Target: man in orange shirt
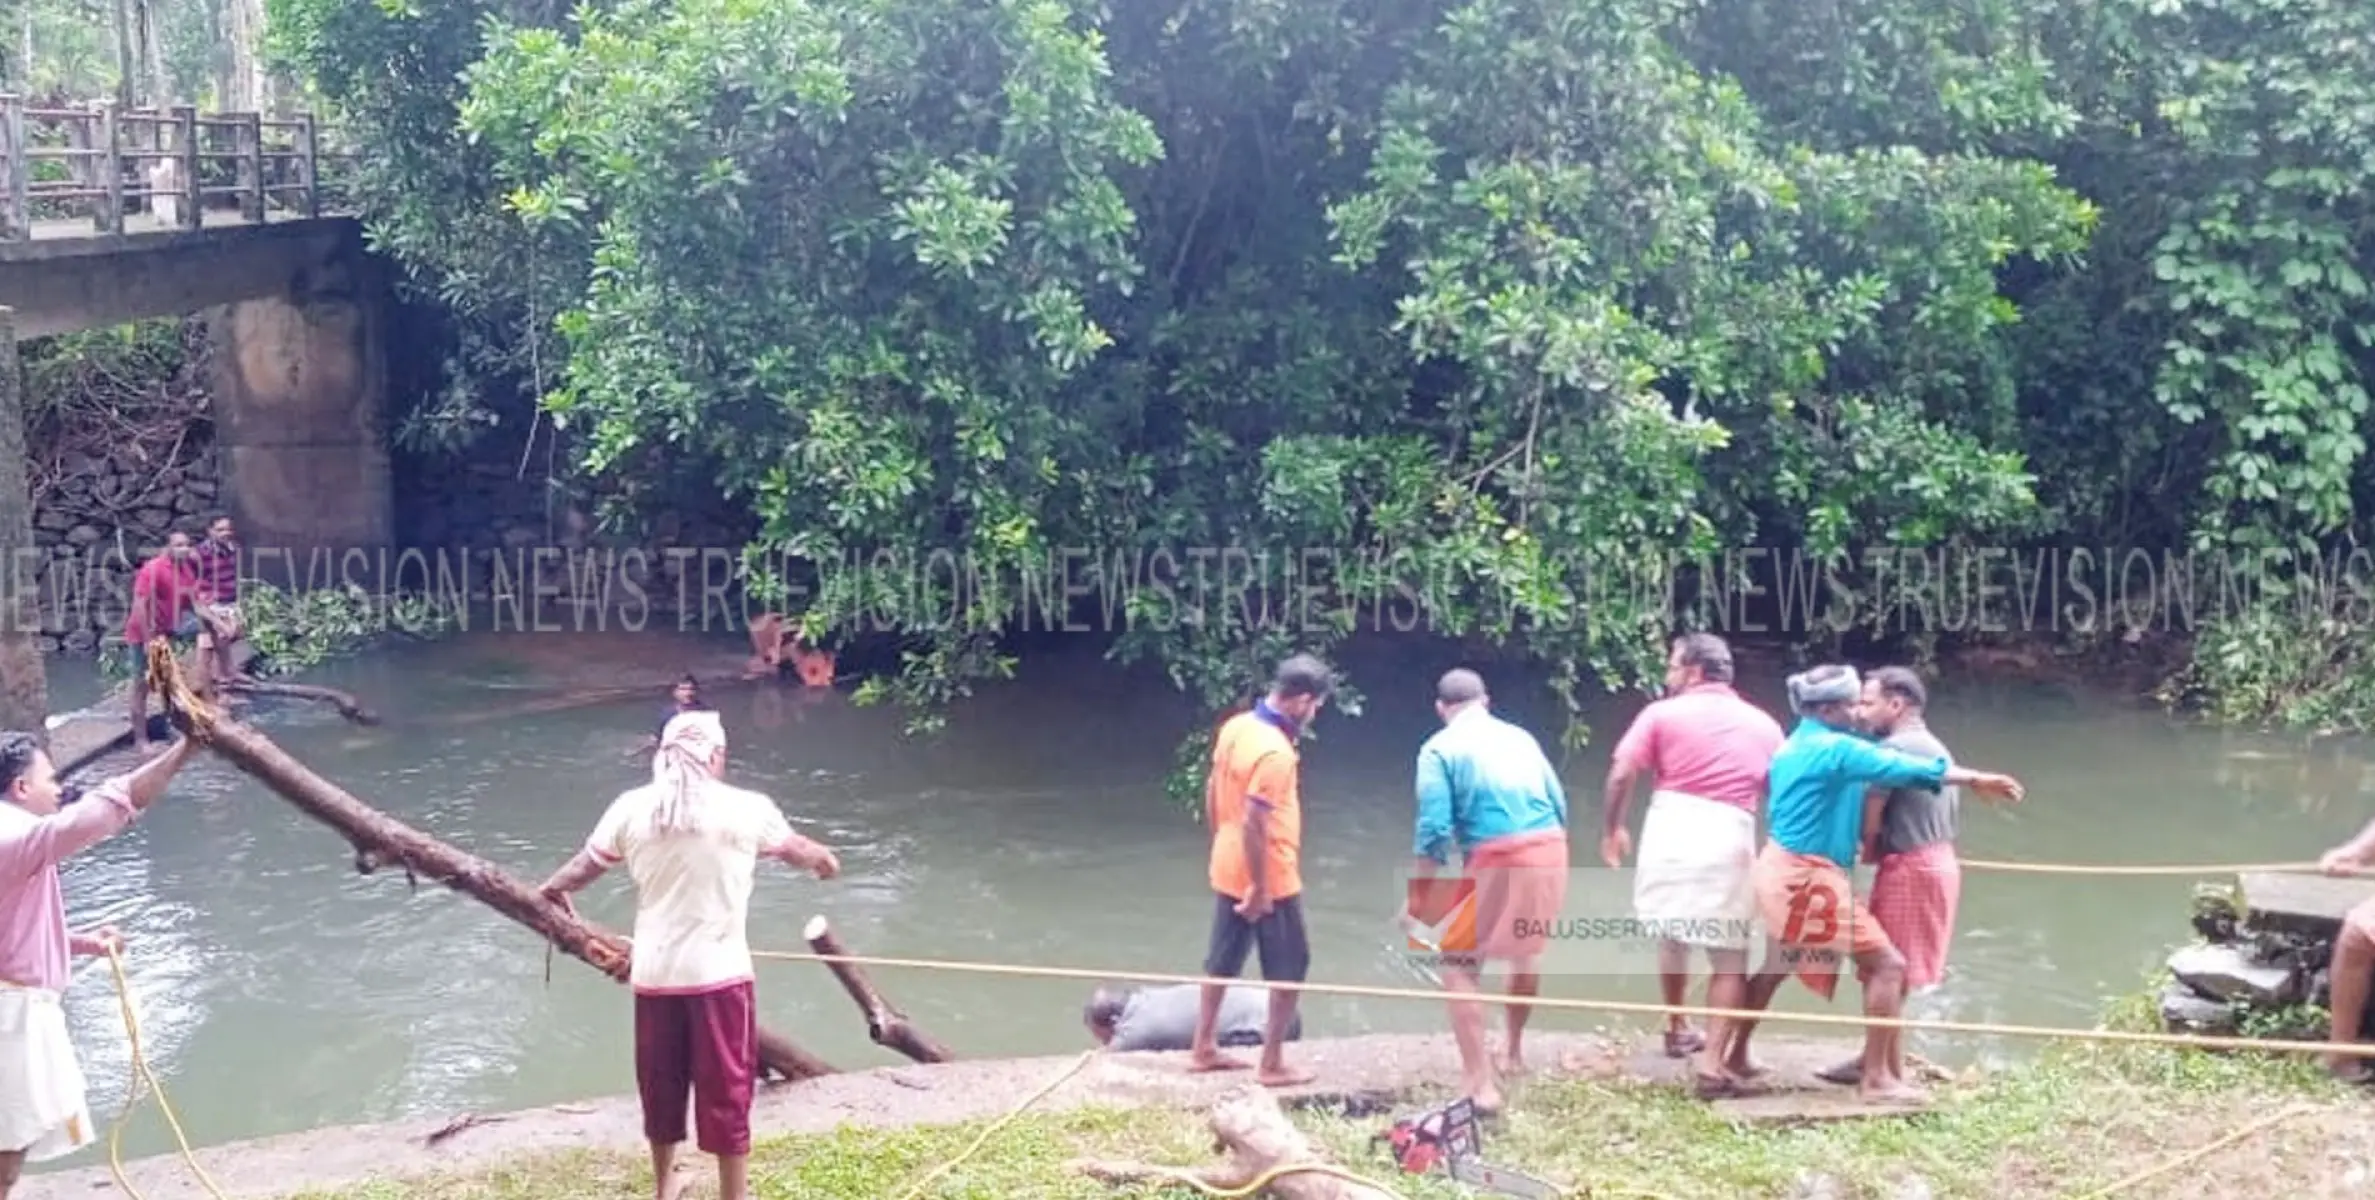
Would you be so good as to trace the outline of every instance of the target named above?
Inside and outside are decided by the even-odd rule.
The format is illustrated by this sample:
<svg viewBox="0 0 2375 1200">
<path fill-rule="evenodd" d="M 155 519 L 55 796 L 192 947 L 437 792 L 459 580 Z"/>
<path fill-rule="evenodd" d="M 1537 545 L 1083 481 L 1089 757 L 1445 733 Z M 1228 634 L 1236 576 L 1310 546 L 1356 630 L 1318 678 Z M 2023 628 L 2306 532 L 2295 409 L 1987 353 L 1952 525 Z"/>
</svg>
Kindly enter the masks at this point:
<svg viewBox="0 0 2375 1200">
<path fill-rule="evenodd" d="M 1239 976 L 1249 952 L 1257 950 L 1264 980 L 1302 983 L 1309 967 L 1309 948 L 1300 906 L 1299 852 L 1301 820 L 1296 739 L 1325 703 L 1334 683 L 1328 667 L 1312 655 L 1297 655 L 1280 664 L 1267 697 L 1225 722 L 1217 733 L 1207 785 L 1206 806 L 1213 834 L 1208 877 L 1217 897 L 1205 972 L 1216 980 L 1203 986 L 1198 1021 L 1191 1044 L 1191 1071 L 1241 1069 L 1243 1061 L 1219 1053 L 1215 1031 L 1229 980 Z M 1298 991 L 1272 989 L 1269 996 L 1268 1023 L 1256 1079 L 1267 1086 L 1283 1087 L 1311 1081 L 1312 1073 L 1286 1066 L 1282 1050 L 1296 1018 Z"/>
</svg>

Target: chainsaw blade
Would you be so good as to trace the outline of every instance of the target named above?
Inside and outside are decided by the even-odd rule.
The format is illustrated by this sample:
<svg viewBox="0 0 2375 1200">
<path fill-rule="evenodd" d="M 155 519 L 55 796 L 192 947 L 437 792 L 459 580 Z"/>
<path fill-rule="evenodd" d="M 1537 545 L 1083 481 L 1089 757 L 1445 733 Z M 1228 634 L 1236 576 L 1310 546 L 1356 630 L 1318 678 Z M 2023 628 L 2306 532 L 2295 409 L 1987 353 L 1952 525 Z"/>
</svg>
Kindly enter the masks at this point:
<svg viewBox="0 0 2375 1200">
<path fill-rule="evenodd" d="M 1448 1172 L 1454 1180 L 1474 1187 L 1528 1200 L 1559 1200 L 1561 1192 L 1549 1183 L 1508 1169 L 1495 1167 L 1472 1158 L 1455 1158 L 1446 1164 Z"/>
</svg>

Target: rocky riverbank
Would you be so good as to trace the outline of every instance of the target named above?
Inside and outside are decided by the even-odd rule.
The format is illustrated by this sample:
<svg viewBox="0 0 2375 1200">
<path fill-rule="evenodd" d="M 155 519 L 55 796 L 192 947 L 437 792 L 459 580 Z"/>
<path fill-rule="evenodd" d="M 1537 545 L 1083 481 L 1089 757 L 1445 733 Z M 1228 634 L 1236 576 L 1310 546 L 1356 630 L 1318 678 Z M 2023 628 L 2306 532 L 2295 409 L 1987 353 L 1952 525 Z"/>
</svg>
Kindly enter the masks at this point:
<svg viewBox="0 0 2375 1200">
<path fill-rule="evenodd" d="M 2233 885 L 2210 884 L 2197 887 L 2192 922 L 2200 940 L 2172 952 L 2165 965 L 2170 978 L 2159 997 L 2163 1026 L 2173 1032 L 2318 1040 L 2328 1036 L 2329 964 L 2343 913 L 2375 894 L 2375 881 L 2268 872 L 2248 873 Z M 2370 1003 L 2364 1029 L 2375 1030 L 2375 1002 Z"/>
</svg>

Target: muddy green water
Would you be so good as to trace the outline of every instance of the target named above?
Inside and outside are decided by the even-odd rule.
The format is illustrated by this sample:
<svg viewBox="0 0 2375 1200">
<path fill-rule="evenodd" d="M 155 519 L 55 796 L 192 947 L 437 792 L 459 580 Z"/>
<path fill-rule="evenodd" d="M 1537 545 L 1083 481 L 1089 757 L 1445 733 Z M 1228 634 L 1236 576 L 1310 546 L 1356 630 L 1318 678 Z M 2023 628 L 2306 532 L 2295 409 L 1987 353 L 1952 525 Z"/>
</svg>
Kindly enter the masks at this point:
<svg viewBox="0 0 2375 1200">
<path fill-rule="evenodd" d="M 70 863 L 65 882 L 74 918 L 124 928 L 149 1049 L 196 1142 L 211 1143 L 327 1125 L 496 1110 L 630 1090 L 628 993 L 564 958 L 548 980 L 540 943 L 465 897 L 353 872 L 343 843 L 227 768 L 202 758 L 148 820 Z M 830 885 L 764 870 L 754 900 L 753 943 L 796 950 L 803 921 L 824 912 L 859 952 L 1188 972 L 1200 961 L 1209 911 L 1202 828 L 1165 806 L 1158 783 L 1192 711 L 1158 675 L 1120 671 L 1088 648 L 1027 658 L 1021 678 L 962 705 L 938 742 L 906 741 L 894 712 L 750 691 L 719 693 L 739 781 L 773 793 L 802 828 L 839 848 L 846 874 Z M 540 877 L 574 850 L 610 797 L 643 777 L 625 754 L 657 720 L 663 695 L 590 709 L 486 719 L 529 686 L 588 676 L 622 655 L 646 667 L 735 661 L 731 641 L 475 634 L 326 671 L 394 719 L 382 730 L 354 730 L 326 711 L 270 710 L 260 719 L 287 747 L 369 800 L 528 877 Z M 2373 754 L 2364 745 L 2300 743 L 2187 728 L 2144 710 L 2051 688 L 1988 688 L 1946 681 L 1931 721 L 1964 762 L 2018 771 L 2031 793 L 2017 813 L 1968 808 L 1965 855 L 2017 859 L 2189 862 L 2311 857 L 2365 820 Z M 1361 718 L 1329 712 L 1305 758 L 1307 904 L 1319 980 L 1415 984 L 1390 925 L 1408 852 L 1411 756 L 1434 722 L 1426 688 L 1449 658 L 1408 650 L 1350 663 L 1371 702 Z M 2085 1025 L 2183 938 L 2189 881 L 1970 874 L 1950 980 L 1920 1011 L 1953 1018 Z M 879 982 L 918 1021 L 968 1057 L 1061 1053 L 1083 1048 L 1081 984 L 894 971 Z M 829 975 L 813 964 L 761 964 L 761 1017 L 845 1068 L 889 1064 Z M 127 1044 L 103 964 L 82 967 L 68 1004 L 99 1116 L 110 1120 L 124 1098 Z M 1436 1030 L 1444 1018 L 1437 1004 L 1317 997 L 1306 1003 L 1307 1034 Z M 1607 746 L 1642 701 L 1625 696 L 1593 714 L 1600 735 L 1567 765 L 1580 868 L 1591 860 Z M 1654 1000 L 1652 977 L 1608 972 L 1548 979 L 1551 994 Z M 619 871 L 581 901 L 591 917 L 625 927 L 632 891 Z M 1624 877 L 1593 872 L 1569 911 L 1623 912 Z M 1549 700 L 1499 678 L 1498 710 L 1547 730 Z M 60 709 L 98 694 L 86 663 L 53 665 Z M 1950 1058 L 2021 1056 L 2034 1044 L 1928 1043 L 1924 1051 Z M 126 1136 L 128 1154 L 170 1148 L 152 1111 Z M 1760 668 L 1745 684 L 1778 713 L 1777 672 Z M 1541 1013 L 1547 1027 L 1590 1028 L 1585 1014 Z M 1793 988 L 1784 1008 L 1820 1006 Z"/>
</svg>

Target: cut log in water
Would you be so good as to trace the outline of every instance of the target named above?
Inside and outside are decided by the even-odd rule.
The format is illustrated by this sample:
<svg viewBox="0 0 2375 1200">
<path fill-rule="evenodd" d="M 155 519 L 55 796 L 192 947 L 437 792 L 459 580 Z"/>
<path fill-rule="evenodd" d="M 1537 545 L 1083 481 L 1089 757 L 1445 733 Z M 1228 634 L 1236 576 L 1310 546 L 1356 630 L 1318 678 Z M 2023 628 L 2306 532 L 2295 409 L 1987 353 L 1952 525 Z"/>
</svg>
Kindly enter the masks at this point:
<svg viewBox="0 0 2375 1200">
<path fill-rule="evenodd" d="M 916 1027 L 881 995 L 861 968 L 854 963 L 830 961 L 826 964 L 866 1018 L 870 1038 L 878 1045 L 897 1051 L 917 1062 L 934 1063 L 951 1061 L 955 1057 L 945 1046 Z M 826 917 L 814 917 L 804 930 L 804 939 L 817 955 L 845 958 L 848 954 L 831 931 Z"/>
<path fill-rule="evenodd" d="M 357 724 L 372 726 L 380 724 L 379 717 L 350 694 L 336 689 L 311 685 L 259 680 L 232 680 L 223 682 L 225 689 L 234 693 L 315 701 L 332 705 L 346 719 Z"/>
<path fill-rule="evenodd" d="M 1289 1120 L 1273 1095 L 1261 1086 L 1246 1083 L 1222 1095 L 1213 1106 L 1208 1122 L 1229 1161 L 1195 1170 L 1136 1163 L 1092 1161 L 1073 1164 L 1076 1171 L 1114 1186 L 1132 1187 L 1193 1178 L 1210 1190 L 1232 1192 L 1246 1187 L 1274 1168 L 1329 1162 Z M 1337 1175 L 1306 1171 L 1280 1174 L 1266 1183 L 1260 1194 L 1283 1200 L 1398 1200 L 1391 1192 Z"/>
<path fill-rule="evenodd" d="M 169 698 L 168 717 L 185 736 L 190 736 L 306 814 L 338 831 L 355 849 L 359 869 L 400 865 L 412 877 L 426 877 L 474 898 L 547 939 L 550 944 L 624 983 L 629 977 L 629 947 L 623 939 L 545 900 L 539 891 L 487 861 L 460 850 L 377 810 L 309 769 L 256 730 L 226 716 L 187 687 L 167 644 L 160 639 L 149 647 L 149 677 L 155 694 Z M 783 1037 L 761 1028 L 757 1033 L 762 1071 L 794 1081 L 834 1073 L 835 1069 Z"/>
</svg>

